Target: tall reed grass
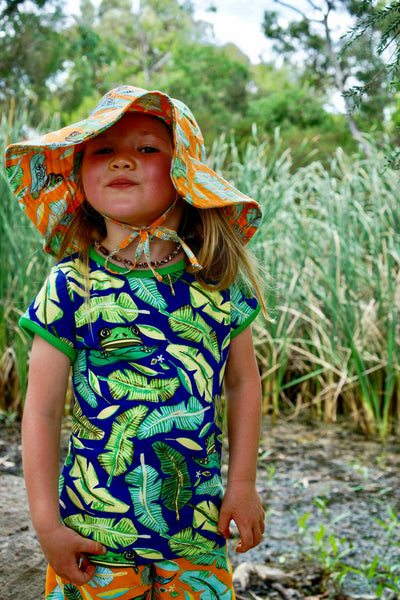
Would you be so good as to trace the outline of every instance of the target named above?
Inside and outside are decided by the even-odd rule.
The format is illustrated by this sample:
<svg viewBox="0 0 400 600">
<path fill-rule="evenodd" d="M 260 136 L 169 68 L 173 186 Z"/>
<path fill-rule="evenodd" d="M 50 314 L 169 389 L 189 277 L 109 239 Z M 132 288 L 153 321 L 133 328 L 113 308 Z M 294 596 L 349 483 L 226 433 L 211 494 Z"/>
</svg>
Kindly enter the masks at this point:
<svg viewBox="0 0 400 600">
<path fill-rule="evenodd" d="M 0 229 L 0 259 L 1 263 L 0 278 L 0 409 L 19 412 L 25 391 L 27 378 L 28 356 L 30 344 L 19 328 L 18 323 L 19 318 L 33 298 L 43 281 L 50 262 L 49 257 L 41 250 L 42 242 L 41 237 L 25 215 L 8 187 L 3 159 L 0 164 L 0 190 L 1 206 Z M 27 137 L 26 123 L 29 123 L 29 116 L 23 111 L 15 113 L 12 105 L 9 114 L 3 114 L 0 123 L 0 145 L 2 158 L 6 145 Z"/>
<path fill-rule="evenodd" d="M 280 152 L 278 136 L 274 151 L 266 144 L 251 143 L 240 158 L 236 146 L 220 141 L 214 148 L 214 164 L 227 165 L 229 176 L 238 186 L 262 203 L 265 217 L 253 245 L 266 273 L 266 294 L 272 320 L 267 325 L 259 323 L 256 329 L 256 344 L 262 373 L 265 411 L 275 415 L 284 410 L 295 416 L 306 407 L 323 420 L 336 421 L 339 415 L 347 415 L 365 432 L 379 433 L 383 439 L 398 420 L 400 409 L 399 345 L 400 337 L 399 311 L 400 303 L 400 209 L 397 173 L 386 165 L 386 152 L 381 151 L 369 140 L 371 155 L 369 159 L 344 155 L 340 148 L 328 164 L 313 162 L 302 168 L 293 169 L 289 152 Z"/>
<path fill-rule="evenodd" d="M 242 190 L 261 202 L 264 214 L 263 222 L 252 244 L 265 274 L 266 286 L 265 291 L 271 319 L 267 324 L 260 321 L 255 325 L 256 349 L 263 382 L 264 411 L 275 416 L 283 412 L 294 418 L 302 411 L 308 410 L 321 419 L 335 422 L 341 414 L 350 417 L 365 432 L 379 433 L 383 439 L 398 421 L 400 410 L 399 344 L 400 268 L 400 211 L 397 187 L 398 173 L 386 166 L 385 152 L 377 149 L 369 139 L 372 159 L 346 155 L 339 148 L 328 164 L 312 161 L 303 168 L 294 168 L 289 149 L 282 149 L 278 131 L 273 145 L 258 141 L 255 133 L 254 139 L 241 153 L 234 141 L 216 140 L 209 158 L 210 166 L 222 172 Z M 29 344 L 18 328 L 17 320 L 40 287 L 51 261 L 41 249 L 41 238 L 18 206 L 7 185 L 2 164 L 0 170 L 0 186 L 3 208 L 0 219 L 0 232 L 2 249 L 0 327 L 0 408 L 18 410 L 25 390 Z M 3 116 L 0 127 L 0 146 L 25 136 L 24 124 L 30 120 L 22 112 L 18 117 Z"/>
</svg>

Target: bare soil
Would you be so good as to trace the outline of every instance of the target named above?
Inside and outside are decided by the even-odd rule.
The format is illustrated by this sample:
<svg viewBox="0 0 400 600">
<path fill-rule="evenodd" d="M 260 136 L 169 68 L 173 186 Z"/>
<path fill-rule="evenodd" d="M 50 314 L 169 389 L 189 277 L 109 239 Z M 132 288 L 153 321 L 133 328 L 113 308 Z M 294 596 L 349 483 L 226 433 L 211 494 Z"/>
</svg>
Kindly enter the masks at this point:
<svg viewBox="0 0 400 600">
<path fill-rule="evenodd" d="M 370 439 L 353 431 L 345 424 L 325 425 L 280 419 L 274 427 L 266 418 L 260 449 L 258 487 L 266 512 L 266 534 L 260 546 L 242 556 L 233 552 L 238 531 L 233 528 L 230 544 L 238 600 L 281 599 L 285 600 L 334 598 L 338 600 L 377 599 L 376 586 L 382 573 L 369 578 L 350 573 L 338 584 L 332 576 L 342 563 L 360 570 L 371 565 L 375 557 L 379 558 L 378 569 L 387 564 L 394 569 L 400 564 L 400 528 L 396 516 L 400 503 L 400 439 L 392 436 L 384 446 L 378 439 Z M 0 422 L 0 600 L 43 600 L 46 565 L 30 521 L 21 465 L 20 424 Z M 400 598 L 397 591 L 384 589 L 381 597 L 387 599 Z M 69 426 L 67 421 L 63 430 L 63 454 L 66 448 Z"/>
</svg>

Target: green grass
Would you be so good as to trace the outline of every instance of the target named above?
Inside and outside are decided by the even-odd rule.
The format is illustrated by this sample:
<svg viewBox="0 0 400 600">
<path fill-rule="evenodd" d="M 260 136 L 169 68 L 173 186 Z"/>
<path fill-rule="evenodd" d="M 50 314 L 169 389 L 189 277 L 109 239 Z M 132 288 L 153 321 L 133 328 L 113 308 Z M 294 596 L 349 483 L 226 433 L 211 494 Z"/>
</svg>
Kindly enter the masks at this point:
<svg viewBox="0 0 400 600">
<path fill-rule="evenodd" d="M 339 149 L 328 165 L 314 162 L 293 171 L 289 152 L 280 150 L 278 137 L 274 149 L 254 141 L 239 159 L 236 147 L 220 141 L 221 148 L 214 147 L 214 154 L 224 161 L 227 175 L 237 186 L 259 201 L 264 209 L 263 223 L 252 244 L 265 271 L 267 300 L 272 320 L 267 325 L 257 324 L 256 343 L 263 378 L 265 411 L 275 415 L 288 410 L 293 414 L 307 408 L 324 420 L 335 421 L 340 413 L 350 416 L 358 427 L 385 437 L 399 411 L 399 350 L 400 328 L 398 316 L 400 300 L 400 215 L 397 173 L 386 165 L 386 153 L 371 145 L 372 159 L 346 155 Z"/>
<path fill-rule="evenodd" d="M 42 242 L 39 234 L 26 216 L 10 190 L 7 181 L 3 160 L 0 165 L 0 196 L 2 200 L 2 209 L 0 223 L 1 257 L 0 290 L 1 297 L 0 310 L 0 409 L 19 411 L 26 387 L 28 359 L 30 343 L 18 327 L 18 320 L 34 297 L 43 281 L 51 260 L 42 250 Z M 3 114 L 0 124 L 0 144 L 3 157 L 5 146 L 12 142 L 20 140 L 27 135 L 24 124 L 29 122 L 29 117 L 23 111 L 14 118 L 12 110 L 9 115 Z"/>
</svg>

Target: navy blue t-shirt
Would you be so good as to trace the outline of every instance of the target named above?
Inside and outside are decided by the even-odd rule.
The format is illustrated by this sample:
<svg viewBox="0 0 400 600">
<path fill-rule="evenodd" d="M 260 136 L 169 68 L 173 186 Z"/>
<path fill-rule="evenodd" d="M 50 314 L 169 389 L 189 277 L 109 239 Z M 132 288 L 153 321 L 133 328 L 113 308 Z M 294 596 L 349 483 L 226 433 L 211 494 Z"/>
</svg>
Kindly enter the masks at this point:
<svg viewBox="0 0 400 600">
<path fill-rule="evenodd" d="M 160 560 L 219 553 L 226 541 L 216 530 L 223 492 L 221 477 L 221 453 L 223 409 L 221 400 L 223 381 L 231 338 L 246 328 L 259 313 L 258 301 L 237 285 L 222 291 L 205 289 L 184 268 L 184 262 L 160 269 L 164 281 L 158 282 L 150 270 L 125 273 L 112 274 L 106 270 L 104 260 L 92 249 L 90 260 L 90 295 L 85 294 L 85 282 L 80 261 L 77 255 L 65 259 L 53 268 L 41 291 L 21 319 L 21 326 L 32 334 L 37 334 L 71 358 L 74 396 L 73 418 L 69 452 L 60 479 L 60 510 L 64 523 L 82 535 L 96 540 L 108 548 L 107 554 L 94 560 L 109 564 L 143 564 Z"/>
</svg>

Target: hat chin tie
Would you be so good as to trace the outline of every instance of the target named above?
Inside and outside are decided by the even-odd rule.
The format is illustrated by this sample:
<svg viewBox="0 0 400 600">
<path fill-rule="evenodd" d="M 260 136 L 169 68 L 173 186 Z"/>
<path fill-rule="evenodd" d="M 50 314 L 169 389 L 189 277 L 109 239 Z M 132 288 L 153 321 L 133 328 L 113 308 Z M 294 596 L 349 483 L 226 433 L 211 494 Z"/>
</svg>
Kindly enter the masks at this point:
<svg viewBox="0 0 400 600">
<path fill-rule="evenodd" d="M 198 262 L 196 256 L 182 238 L 173 230 L 161 226 L 166 219 L 176 206 L 177 198 L 175 199 L 165 212 L 152 223 L 148 226 L 144 227 L 130 225 L 114 219 L 106 215 L 102 215 L 106 220 L 132 231 L 121 243 L 118 247 L 111 251 L 109 255 L 106 257 L 105 266 L 108 271 L 114 274 L 121 274 L 120 270 L 115 270 L 110 266 L 109 261 L 119 252 L 131 244 L 137 237 L 139 239 L 135 255 L 135 259 L 132 267 L 126 269 L 123 273 L 128 273 L 135 269 L 142 254 L 144 255 L 147 264 L 158 281 L 162 281 L 162 277 L 155 269 L 151 263 L 150 252 L 150 240 L 157 238 L 164 240 L 169 240 L 180 243 L 192 266 L 197 270 L 203 268 Z"/>
</svg>

